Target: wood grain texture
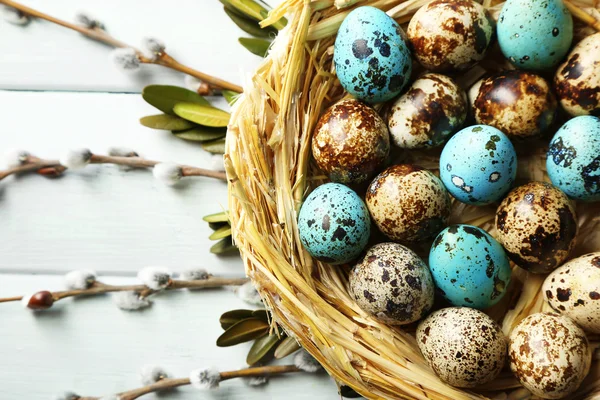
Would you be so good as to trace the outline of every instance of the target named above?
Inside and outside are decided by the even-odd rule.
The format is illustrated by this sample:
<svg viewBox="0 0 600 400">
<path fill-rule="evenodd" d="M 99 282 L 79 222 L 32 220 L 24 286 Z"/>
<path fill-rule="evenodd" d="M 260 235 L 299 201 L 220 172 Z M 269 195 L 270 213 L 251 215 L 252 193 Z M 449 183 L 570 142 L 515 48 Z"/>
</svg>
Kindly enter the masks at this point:
<svg viewBox="0 0 600 400">
<path fill-rule="evenodd" d="M 109 32 L 118 39 L 138 47 L 142 39 L 148 36 L 157 37 L 167 45 L 167 51 L 181 62 L 193 68 L 235 83 L 241 83 L 244 73 L 250 73 L 261 59 L 245 50 L 237 41 L 238 37 L 248 36 L 230 21 L 218 0 L 176 0 L 168 2 L 160 0 L 106 0 L 102 1 L 82 0 L 63 0 L 50 2 L 42 0 L 22 0 L 24 4 L 62 19 L 73 21 L 77 12 L 84 11 L 104 22 Z M 124 73 L 115 67 L 110 57 L 111 50 L 108 46 L 86 39 L 77 33 L 44 21 L 34 21 L 25 27 L 15 26 L 0 19 L 0 52 L 2 56 L 0 71 L 0 89 L 99 91 L 122 92 L 138 92 L 149 83 L 171 84 L 183 86 L 184 82 L 182 74 L 155 65 L 144 65 L 137 73 Z"/>
<path fill-rule="evenodd" d="M 250 343 L 227 348 L 218 348 L 214 343 L 222 331 L 218 322 L 219 315 L 225 311 L 236 308 L 252 308 L 225 290 L 181 291 L 156 295 L 151 308 L 137 312 L 127 312 L 117 309 L 109 295 L 90 298 L 62 300 L 49 310 L 35 313 L 25 309 L 18 303 L 0 304 L 3 322 L 0 340 L 0 370 L 3 382 L 0 386 L 0 398 L 4 400 L 47 400 L 67 389 L 83 395 L 104 395 L 140 386 L 138 371 L 145 364 L 159 364 L 176 376 L 187 376 L 192 369 L 213 366 L 223 371 L 242 368 Z M 260 388 L 249 388 L 240 380 L 225 381 L 217 391 L 203 392 L 187 387 L 163 396 L 149 395 L 143 399 L 187 400 L 196 399 L 332 399 L 339 398 L 334 382 L 324 372 L 316 375 L 299 373 L 273 378 L 268 385 Z M 62 287 L 62 277 L 45 275 L 29 276 L 2 274 L 0 278 L 0 294 L 12 295 L 42 289 L 57 289 Z M 109 284 L 134 284 L 135 279 L 119 277 L 100 277 Z"/>
</svg>

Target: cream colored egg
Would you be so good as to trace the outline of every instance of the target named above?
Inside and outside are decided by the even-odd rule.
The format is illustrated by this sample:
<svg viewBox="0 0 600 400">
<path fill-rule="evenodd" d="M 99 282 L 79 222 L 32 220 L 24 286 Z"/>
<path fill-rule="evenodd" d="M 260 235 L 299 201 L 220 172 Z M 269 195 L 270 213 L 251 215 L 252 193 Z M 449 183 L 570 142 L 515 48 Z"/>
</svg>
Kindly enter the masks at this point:
<svg viewBox="0 0 600 400">
<path fill-rule="evenodd" d="M 444 381 L 454 386 L 466 388 L 474 387 L 494 380 L 499 374 L 504 366 L 507 353 L 507 341 L 499 325 L 486 314 L 478 310 L 461 307 L 443 308 L 433 313 L 419 324 L 416 334 L 417 343 L 425 359 L 437 375 Z"/>
<path fill-rule="evenodd" d="M 572 116 L 587 115 L 600 116 L 600 32 L 585 38 L 575 46 L 563 64 L 558 67 L 554 81 L 558 98 L 563 108 Z"/>
<path fill-rule="evenodd" d="M 545 399 L 555 399 L 564 398 L 578 389 L 590 369 L 592 353 L 587 339 L 583 330 L 567 317 L 549 313 L 536 313 L 525 318 L 512 330 L 510 337 L 509 350 L 510 368 L 519 380 L 521 384 L 535 395 Z"/>
<path fill-rule="evenodd" d="M 600 334 L 600 251 L 581 256 L 566 263 L 548 275 L 543 285 L 542 291 L 547 302 L 557 313 L 568 316 L 586 331 L 593 333 Z"/>
<path fill-rule="evenodd" d="M 466 95 L 462 89 L 449 76 L 433 73 L 426 73 L 418 78 L 411 86 L 406 93 L 399 97 L 393 104 L 388 114 L 387 122 L 392 139 L 396 146 L 409 149 L 433 147 L 441 145 L 453 134 L 461 128 L 466 118 L 468 109 Z"/>
<path fill-rule="evenodd" d="M 394 241 L 403 242 L 412 242 L 419 241 L 434 237 L 445 227 L 450 211 L 450 198 L 442 182 L 432 172 L 415 165 L 402 164 L 392 166 L 383 171 L 371 182 L 366 195 L 366 203 L 372 218 L 382 233 Z"/>
<path fill-rule="evenodd" d="M 495 31 L 494 24 L 489 15 L 482 5 L 470 0 L 433 0 L 420 8 L 410 21 L 407 32 L 408 38 L 412 45 L 414 54 L 420 63 L 426 68 L 432 71 L 457 70 L 464 70 L 483 59 L 491 43 Z"/>
</svg>

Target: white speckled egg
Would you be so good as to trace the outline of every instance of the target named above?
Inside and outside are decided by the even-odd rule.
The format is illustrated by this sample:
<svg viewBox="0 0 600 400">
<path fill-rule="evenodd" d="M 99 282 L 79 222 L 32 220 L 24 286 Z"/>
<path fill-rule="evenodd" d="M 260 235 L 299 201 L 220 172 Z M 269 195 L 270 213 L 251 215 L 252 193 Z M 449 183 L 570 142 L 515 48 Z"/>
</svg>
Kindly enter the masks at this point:
<svg viewBox="0 0 600 400">
<path fill-rule="evenodd" d="M 399 97 L 393 104 L 388 114 L 388 125 L 393 141 L 397 147 L 408 149 L 434 147 L 442 144 L 453 134 L 461 128 L 466 118 L 468 107 L 464 91 L 448 76 L 432 73 L 426 73 L 418 78 L 411 86 L 406 93 Z"/>
<path fill-rule="evenodd" d="M 381 232 L 394 241 L 403 242 L 415 242 L 434 237 L 445 227 L 450 211 L 450 199 L 442 182 L 431 172 L 416 165 L 402 164 L 392 166 L 383 171 L 371 182 L 366 195 L 366 203 L 371 216 Z"/>
<path fill-rule="evenodd" d="M 484 58 L 494 36 L 495 26 L 489 15 L 482 5 L 470 0 L 433 0 L 420 8 L 410 21 L 407 32 L 408 38 L 413 48 L 414 54 L 420 63 L 427 69 L 432 71 L 457 70 L 465 70 Z"/>
<path fill-rule="evenodd" d="M 399 244 L 393 243 L 380 243 L 369 249 L 364 257 L 352 270 L 349 277 L 350 292 L 359 306 L 365 311 L 388 324 L 401 325 L 407 324 L 418 320 L 426 314 L 432 306 L 434 301 L 434 286 L 431 274 L 426 264 L 413 251 Z"/>
<path fill-rule="evenodd" d="M 492 381 L 498 376 L 505 363 L 507 351 L 507 341 L 499 325 L 483 312 L 470 308 L 457 307 L 442 309 L 433 313 L 419 324 L 416 334 L 417 343 L 424 357 L 432 369 L 444 382 L 457 387 L 469 388 Z"/>
<path fill-rule="evenodd" d="M 556 92 L 562 106 L 567 112 L 573 116 L 588 115 L 600 116 L 600 32 L 585 38 L 575 46 L 563 64 L 558 67 L 555 77 L 555 84 Z"/>
<path fill-rule="evenodd" d="M 542 289 L 545 299 L 552 308 L 558 313 L 569 317 L 585 330 L 593 333 L 600 334 L 600 251 L 581 256 L 566 263 L 549 274 L 544 283 Z"/>
<path fill-rule="evenodd" d="M 587 339 L 583 330 L 567 317 L 549 313 L 537 313 L 524 318 L 511 332 L 509 344 L 509 350 L 510 368 L 523 386 L 535 395 L 545 399 L 557 399 L 562 398 L 576 391 L 589 371 L 591 363 L 592 353 Z"/>
</svg>

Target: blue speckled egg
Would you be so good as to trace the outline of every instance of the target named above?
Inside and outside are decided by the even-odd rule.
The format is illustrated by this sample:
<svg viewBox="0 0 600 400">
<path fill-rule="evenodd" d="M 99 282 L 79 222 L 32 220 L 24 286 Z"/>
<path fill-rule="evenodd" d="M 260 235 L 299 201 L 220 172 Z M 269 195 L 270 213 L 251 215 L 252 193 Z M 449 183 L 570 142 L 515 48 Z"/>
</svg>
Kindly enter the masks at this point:
<svg viewBox="0 0 600 400">
<path fill-rule="evenodd" d="M 429 254 L 429 264 L 433 279 L 439 293 L 453 305 L 482 309 L 487 308 L 495 304 L 502 298 L 509 283 L 511 275 L 509 260 L 502 247 L 495 239 L 482 229 L 468 225 L 452 225 L 443 230 L 435 239 Z"/>
<path fill-rule="evenodd" d="M 507 0 L 502 9 L 497 26 L 498 41 L 503 54 L 518 68 L 530 70 L 542 70 L 554 67 L 562 60 L 569 50 L 573 37 L 573 25 L 572 16 L 561 0 Z"/>
<path fill-rule="evenodd" d="M 462 129 L 447 142 L 440 156 L 440 177 L 449 192 L 457 199 L 462 202 L 475 205 L 483 205 L 492 203 L 501 199 L 509 190 L 516 176 L 517 160 L 515 149 L 507 136 L 497 129 L 486 125 L 477 125 Z"/>
<path fill-rule="evenodd" d="M 364 203 L 354 191 L 344 185 L 335 183 L 327 183 L 316 188 L 307 198 L 303 204 L 299 214 L 298 224 L 301 241 L 308 252 L 318 260 L 332 264 L 340 264 L 349 262 L 358 256 L 366 246 L 370 235 L 370 216 Z"/>
<path fill-rule="evenodd" d="M 398 23 L 381 10 L 373 7 L 363 6 L 355 9 L 345 18 L 338 32 L 334 48 L 334 61 L 338 78 L 341 84 L 347 92 L 357 98 L 370 103 L 382 102 L 390 99 L 399 94 L 410 78 L 412 66 L 411 56 L 405 40 L 405 35 Z"/>
<path fill-rule="evenodd" d="M 579 116 L 568 121 L 557 131 L 552 140 L 548 151 L 546 164 L 548 173 L 552 183 L 573 199 L 585 201 L 600 201 L 600 118 L 592 116 Z"/>
</svg>

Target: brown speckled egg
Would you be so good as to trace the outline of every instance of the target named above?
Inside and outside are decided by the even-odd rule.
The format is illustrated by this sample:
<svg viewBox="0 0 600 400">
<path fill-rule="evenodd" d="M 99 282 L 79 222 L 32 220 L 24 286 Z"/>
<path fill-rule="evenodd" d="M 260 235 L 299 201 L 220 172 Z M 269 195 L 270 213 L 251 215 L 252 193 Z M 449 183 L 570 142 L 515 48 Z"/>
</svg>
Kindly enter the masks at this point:
<svg viewBox="0 0 600 400">
<path fill-rule="evenodd" d="M 409 24 L 407 34 L 417 59 L 426 69 L 434 71 L 455 70 L 465 70 L 484 58 L 494 36 L 495 26 L 489 15 L 482 5 L 470 0 L 433 0 L 422 7 L 416 12 Z"/>
<path fill-rule="evenodd" d="M 477 123 L 492 126 L 500 130 L 511 138 L 524 138 L 538 135 L 546 131 L 553 121 L 556 113 L 557 101 L 548 83 L 541 77 L 530 72 L 514 70 L 507 70 L 483 79 L 476 83 L 469 91 L 469 97 Z"/>
<path fill-rule="evenodd" d="M 441 379 L 451 385 L 465 388 L 469 388 L 492 381 L 498 376 L 505 363 L 507 351 L 507 341 L 499 325 L 486 314 L 478 310 L 462 307 L 455 307 L 442 309 L 433 313 L 419 324 L 416 334 L 417 343 L 424 357 L 430 366 Z"/>
<path fill-rule="evenodd" d="M 324 171 L 332 181 L 347 184 L 364 182 L 373 176 L 375 172 L 381 168 L 387 159 L 390 147 L 388 130 L 385 123 L 375 110 L 356 100 L 351 99 L 340 101 L 326 110 L 317 123 L 312 141 L 312 147 L 313 155 L 320 169 Z"/>
<path fill-rule="evenodd" d="M 372 247 L 358 264 L 354 266 L 349 276 L 349 283 L 350 291 L 360 308 L 386 323 L 397 325 L 404 325 L 418 320 L 424 316 L 432 306 L 434 301 L 434 283 L 428 267 L 413 251 L 397 243 L 381 243 Z"/>
<path fill-rule="evenodd" d="M 524 318 L 511 332 L 509 342 L 509 351 L 510 367 L 522 385 L 536 396 L 546 399 L 557 399 L 562 398 L 574 392 L 578 388 L 589 371 L 592 356 L 588 341 L 582 329 L 569 318 L 549 313 L 536 313 Z"/>
<path fill-rule="evenodd" d="M 366 195 L 366 203 L 372 218 L 382 233 L 394 241 L 403 242 L 413 242 L 431 238 L 438 234 L 445 226 L 450 212 L 450 198 L 442 182 L 432 172 L 415 165 L 402 164 L 392 166 L 383 171 L 371 182 Z"/>
<path fill-rule="evenodd" d="M 568 56 L 565 63 L 558 67 L 555 77 L 555 85 L 558 98 L 563 108 L 572 116 L 589 115 L 600 116 L 600 33 L 596 33 L 587 37 L 577 44 Z"/>
<path fill-rule="evenodd" d="M 549 274 L 543 284 L 542 291 L 547 302 L 557 313 L 568 316 L 581 327 L 588 332 L 600 334 L 600 251 L 581 256 L 566 263 Z"/>
<path fill-rule="evenodd" d="M 496 214 L 497 239 L 504 247 L 512 261 L 521 267 L 533 273 L 547 273 L 557 268 L 568 256 L 575 243 L 575 239 L 577 231 L 577 220 L 574 208 L 566 195 L 557 188 L 546 182 L 530 182 L 511 191 L 498 207 Z"/>
<path fill-rule="evenodd" d="M 390 134 L 395 145 L 406 149 L 434 147 L 442 144 L 453 134 L 461 128 L 466 118 L 468 107 L 465 93 L 451 78 L 444 75 L 432 73 L 426 73 L 417 79 L 411 86 L 406 93 L 399 97 L 393 104 L 388 114 L 387 120 Z"/>
</svg>

